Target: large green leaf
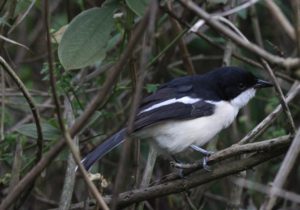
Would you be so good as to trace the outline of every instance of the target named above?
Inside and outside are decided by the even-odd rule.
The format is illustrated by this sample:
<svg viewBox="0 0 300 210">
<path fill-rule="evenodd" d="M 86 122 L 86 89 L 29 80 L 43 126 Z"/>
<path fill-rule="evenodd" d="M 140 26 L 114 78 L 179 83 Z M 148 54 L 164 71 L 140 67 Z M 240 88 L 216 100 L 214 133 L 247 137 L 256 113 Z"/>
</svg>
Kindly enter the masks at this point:
<svg viewBox="0 0 300 210">
<path fill-rule="evenodd" d="M 95 63 L 104 59 L 106 54 L 106 46 L 110 38 L 110 33 L 112 32 L 114 23 L 113 20 L 113 13 L 117 4 L 111 3 L 105 5 L 101 8 L 93 8 L 85 11 L 81 13 L 73 19 L 64 34 L 58 48 L 58 54 L 60 61 L 65 69 L 75 69 L 82 68 Z"/>
<path fill-rule="evenodd" d="M 126 0 L 126 3 L 129 8 L 135 13 L 139 16 L 143 16 L 147 7 L 149 3 L 149 0 Z"/>
<path fill-rule="evenodd" d="M 43 137 L 45 140 L 54 140 L 58 138 L 61 134 L 60 130 L 53 126 L 47 123 L 42 123 L 42 127 Z M 18 127 L 16 131 L 24 135 L 32 138 L 37 139 L 37 136 L 36 125 L 32 123 L 28 124 L 25 124 L 19 127 Z"/>
</svg>

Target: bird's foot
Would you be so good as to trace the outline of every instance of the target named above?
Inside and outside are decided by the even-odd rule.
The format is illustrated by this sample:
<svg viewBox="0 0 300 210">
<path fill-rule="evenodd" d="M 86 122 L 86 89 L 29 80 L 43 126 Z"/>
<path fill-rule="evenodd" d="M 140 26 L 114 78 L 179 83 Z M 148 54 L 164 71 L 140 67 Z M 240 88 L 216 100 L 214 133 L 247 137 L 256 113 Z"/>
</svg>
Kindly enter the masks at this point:
<svg viewBox="0 0 300 210">
<path fill-rule="evenodd" d="M 183 171 L 186 167 L 186 164 L 175 161 L 171 161 L 170 163 L 171 167 L 178 169 L 178 176 L 183 179 L 185 178 Z"/>
<path fill-rule="evenodd" d="M 191 164 L 178 162 L 174 161 L 171 161 L 170 163 L 171 167 L 179 169 L 185 169 L 190 168 L 190 166 Z"/>
<path fill-rule="evenodd" d="M 210 172 L 211 171 L 212 171 L 211 167 L 207 164 L 208 160 L 208 159 L 210 155 L 206 156 L 204 156 L 203 159 L 202 165 L 203 169 Z"/>
<path fill-rule="evenodd" d="M 201 153 L 203 155 L 204 155 L 203 161 L 202 162 L 202 166 L 205 170 L 210 171 L 211 171 L 211 169 L 208 165 L 207 163 L 209 156 L 213 154 L 214 152 L 206 150 L 196 145 L 191 145 L 190 147 L 194 150 Z"/>
</svg>

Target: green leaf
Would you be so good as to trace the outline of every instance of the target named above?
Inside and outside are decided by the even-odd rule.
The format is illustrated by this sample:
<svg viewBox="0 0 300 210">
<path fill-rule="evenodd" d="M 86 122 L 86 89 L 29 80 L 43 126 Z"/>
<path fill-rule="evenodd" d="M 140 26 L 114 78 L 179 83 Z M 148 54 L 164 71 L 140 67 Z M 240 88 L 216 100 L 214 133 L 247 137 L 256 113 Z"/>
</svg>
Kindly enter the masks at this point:
<svg viewBox="0 0 300 210">
<path fill-rule="evenodd" d="M 113 3 L 106 4 L 101 8 L 93 8 L 85 11 L 81 13 L 72 20 L 69 25 L 63 36 L 58 48 L 58 54 L 60 61 L 65 69 L 75 69 L 82 68 L 95 63 L 95 62 L 103 60 L 105 57 L 107 49 L 106 47 L 108 42 L 110 38 L 110 33 L 112 32 L 114 24 L 113 15 L 115 9 L 117 5 Z"/>
<path fill-rule="evenodd" d="M 42 123 L 42 127 L 43 137 L 45 140 L 54 140 L 60 137 L 61 133 L 60 130 L 47 123 Z M 36 126 L 34 123 L 29 123 L 31 124 L 25 124 L 19 127 L 18 127 L 16 131 L 23 135 L 36 139 L 37 139 L 37 135 Z"/>
<path fill-rule="evenodd" d="M 146 84 L 145 88 L 146 88 L 147 93 L 152 93 L 156 91 L 158 89 L 159 85 L 160 84 Z"/>
<path fill-rule="evenodd" d="M 143 16 L 147 7 L 149 3 L 149 0 L 126 0 L 126 3 L 129 8 L 137 15 L 139 16 Z"/>
</svg>

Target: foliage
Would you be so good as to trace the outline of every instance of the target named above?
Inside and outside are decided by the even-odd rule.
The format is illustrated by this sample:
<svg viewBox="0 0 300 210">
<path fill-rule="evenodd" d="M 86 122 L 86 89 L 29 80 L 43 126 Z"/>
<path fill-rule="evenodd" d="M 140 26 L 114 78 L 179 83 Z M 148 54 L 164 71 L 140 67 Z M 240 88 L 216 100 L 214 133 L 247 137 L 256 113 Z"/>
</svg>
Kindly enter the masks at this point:
<svg viewBox="0 0 300 210">
<path fill-rule="evenodd" d="M 134 48 L 122 66 L 120 74 L 113 74 L 128 47 L 131 39 L 145 16 L 151 0 L 59 1 L 50 1 L 51 20 L 50 25 L 54 71 L 57 91 L 61 101 L 61 110 L 65 112 L 63 121 L 71 131 L 74 124 L 84 114 L 97 94 L 106 96 L 92 112 L 92 116 L 87 120 L 77 134 L 80 152 L 83 156 L 95 146 L 127 123 L 131 112 L 133 96 L 139 84 L 140 75 L 146 75 L 141 88 L 143 97 L 156 91 L 159 85 L 174 78 L 193 73 L 185 59 L 190 61 L 196 73 L 201 74 L 224 64 L 225 54 L 232 48 L 234 54 L 229 55 L 229 64 L 242 67 L 262 77 L 270 79 L 265 69 L 260 66 L 261 58 L 257 54 L 235 44 L 218 32 L 207 25 L 200 28 L 198 34 L 190 32 L 188 28 L 199 20 L 193 11 L 185 8 L 177 1 L 171 1 L 172 7 L 167 7 L 167 1 L 159 1 L 160 5 L 155 20 L 153 36 L 148 30 L 152 26 L 148 23 L 140 40 L 134 40 Z M 49 51 L 46 42 L 43 1 L 10 1 L 4 0 L 0 5 L 0 31 L 1 35 L 29 47 L 29 51 L 5 41 L 0 37 L 1 56 L 9 63 L 26 86 L 33 98 L 39 112 L 44 140 L 42 150 L 44 156 L 62 140 L 55 107 L 51 98 L 48 56 Z M 6 197 L 12 187 L 35 167 L 37 154 L 37 129 L 26 100 L 8 74 L 0 73 L 5 82 L 5 90 L 1 79 L 1 91 L 0 146 L 0 201 Z M 264 2 L 260 1 L 251 8 L 247 8 L 227 17 L 251 42 L 256 43 L 258 30 L 255 21 L 259 23 L 263 47 L 274 56 L 293 57 L 297 49 L 296 41 L 287 35 Z M 195 209 L 223 209 L 230 208 L 236 204 L 230 195 L 236 187 L 227 177 L 196 187 L 182 194 L 174 194 L 147 201 L 149 206 L 154 209 L 187 209 L 194 205 Z M 56 208 L 59 204 L 68 161 L 69 150 L 65 149 L 56 153 L 58 158 L 53 158 L 48 166 L 36 179 L 32 189 L 28 186 L 28 195 L 22 194 L 13 205 L 15 209 L 41 209 Z M 274 90 L 266 90 L 258 93 L 254 100 L 239 114 L 234 125 L 224 131 L 205 147 L 217 151 L 228 147 L 240 140 L 280 104 L 280 99 Z M 132 147 L 123 182 L 122 191 L 138 188 L 136 175 L 142 174 L 149 147 L 147 141 L 141 141 L 140 150 L 137 149 L 139 145 L 133 135 Z M 266 162 L 252 170 L 246 170 L 244 178 L 267 187 L 274 180 L 283 160 L 279 157 Z M 99 190 L 104 194 L 112 194 L 119 163 L 121 147 L 110 153 L 91 170 L 102 173 L 109 184 L 108 188 Z M 288 91 L 294 82 L 299 81 L 299 66 L 289 69 L 275 62 L 271 66 L 284 93 Z M 286 115 L 282 114 L 254 141 L 261 141 L 289 134 L 290 130 Z M 233 208 L 256 209 L 261 207 L 266 198 L 265 194 L 257 192 L 254 187 L 241 190 L 239 207 Z M 202 1 L 194 1 L 211 14 L 216 14 L 237 6 L 234 1 L 224 0 Z M 169 167 L 169 161 L 160 157 L 155 167 L 153 180 L 161 179 L 175 169 Z M 288 21 L 294 23 L 293 1 L 276 0 L 276 4 Z M 72 202 L 82 202 L 89 196 L 81 178 L 77 177 Z M 299 194 L 299 167 L 295 166 L 290 179 L 286 184 L 286 190 Z M 299 106 L 296 99 L 290 103 L 291 114 L 297 126 L 299 123 Z M 187 153 L 179 154 L 181 160 L 192 162 L 199 158 L 199 153 Z M 299 207 L 299 203 L 287 200 L 278 204 L 282 210 L 294 205 Z M 170 13 L 178 17 L 177 27 Z M 148 47 L 151 48 L 148 54 L 142 52 Z M 112 82 L 110 87 L 105 88 L 112 77 Z M 71 105 L 71 111 L 66 108 L 69 101 Z M 141 45 L 145 39 L 146 45 Z M 135 159 L 140 155 L 140 160 Z"/>
</svg>

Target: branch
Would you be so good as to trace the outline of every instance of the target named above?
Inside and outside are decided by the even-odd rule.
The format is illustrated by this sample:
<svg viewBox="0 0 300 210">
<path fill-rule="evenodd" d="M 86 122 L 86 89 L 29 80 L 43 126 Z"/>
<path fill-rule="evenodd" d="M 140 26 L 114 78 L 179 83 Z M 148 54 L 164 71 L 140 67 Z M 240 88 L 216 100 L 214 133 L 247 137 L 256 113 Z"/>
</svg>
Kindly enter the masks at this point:
<svg viewBox="0 0 300 210">
<path fill-rule="evenodd" d="M 236 156 L 248 153 L 267 151 L 272 147 L 281 147 L 287 145 L 290 141 L 291 136 L 290 135 L 286 135 L 284 136 L 279 137 L 272 139 L 266 140 L 259 142 L 254 143 L 250 143 L 243 145 L 239 145 L 235 144 L 230 147 L 212 154 L 208 159 L 208 164 L 210 165 L 227 159 Z M 187 175 L 191 173 L 196 169 L 198 169 L 202 167 L 202 160 L 196 162 L 191 164 L 187 164 L 177 163 L 173 166 L 180 168 L 187 169 L 194 169 L 192 170 L 184 172 L 184 175 Z M 175 177 L 168 176 L 168 178 L 163 180 L 163 182 L 173 180 Z M 178 176 L 176 173 L 176 177 L 178 178 Z"/>
<path fill-rule="evenodd" d="M 116 81 L 118 76 L 129 59 L 131 57 L 132 53 L 136 46 L 136 42 L 141 38 L 141 35 L 144 31 L 146 27 L 146 16 L 140 22 L 133 34 L 132 38 L 129 42 L 126 48 L 120 58 L 117 64 L 108 70 L 110 73 L 102 87 L 86 108 L 82 115 L 78 118 L 70 129 L 70 134 L 72 137 L 76 135 L 85 126 L 87 122 L 93 114 L 102 103 L 109 94 L 112 87 Z M 13 193 L 9 193 L 2 201 L 0 206 L 0 210 L 5 210 L 9 208 L 12 204 L 29 184 L 33 182 L 46 167 L 51 163 L 64 147 L 66 142 L 62 140 L 60 140 L 47 152 L 37 164 L 37 165 L 30 170 L 20 181 L 13 189 Z"/>
<path fill-rule="evenodd" d="M 43 135 L 42 130 L 40 117 L 39 112 L 36 106 L 34 101 L 26 87 L 22 81 L 14 71 L 4 59 L 0 56 L 0 64 L 3 68 L 13 80 L 21 91 L 30 107 L 35 123 L 37 132 L 37 151 L 36 162 L 37 162 L 41 159 L 42 155 L 43 143 Z"/>
<path fill-rule="evenodd" d="M 51 90 L 56 109 L 57 117 L 63 136 L 79 168 L 79 169 L 83 176 L 84 180 L 92 194 L 101 208 L 105 210 L 109 210 L 108 206 L 107 206 L 97 188 L 94 184 L 89 178 L 88 173 L 82 164 L 78 149 L 73 142 L 70 133 L 67 129 L 64 123 L 64 121 L 61 110 L 60 105 L 59 97 L 58 97 L 56 89 L 56 79 L 54 73 L 53 63 L 52 56 L 52 52 L 50 32 L 49 21 L 49 11 L 48 0 L 45 0 L 44 8 L 45 14 L 45 26 L 47 38 L 48 61 L 49 65 L 50 82 Z"/>
<path fill-rule="evenodd" d="M 285 157 L 277 174 L 272 185 L 271 189 L 269 193 L 269 199 L 266 206 L 266 210 L 271 210 L 275 204 L 277 199 L 278 191 L 283 188 L 287 178 L 295 164 L 300 152 L 300 129 L 299 127 L 296 135 Z"/>
<path fill-rule="evenodd" d="M 284 113 L 286 116 L 288 120 L 289 125 L 289 129 L 290 133 L 294 134 L 296 129 L 295 126 L 294 121 L 291 114 L 290 110 L 288 106 L 285 98 L 283 94 L 282 90 L 276 77 L 274 72 L 269 65 L 268 62 L 261 58 L 262 59 L 260 59 L 263 66 L 267 71 L 272 80 L 279 99 L 281 104 L 283 108 Z M 252 20 L 255 37 L 258 44 L 261 48 L 263 48 L 263 44 L 261 32 L 258 19 L 257 19 L 255 7 L 252 7 Z"/>
<path fill-rule="evenodd" d="M 250 157 L 248 157 L 239 161 L 234 160 L 229 162 L 225 164 L 218 165 L 212 172 L 208 172 L 204 170 L 202 170 L 192 176 L 187 177 L 187 179 L 182 179 L 173 181 L 166 183 L 143 189 L 135 190 L 129 192 L 121 193 L 118 203 L 121 206 L 126 206 L 132 203 L 139 202 L 143 200 L 151 199 L 174 193 L 185 191 L 188 189 L 193 188 L 198 186 L 229 175 L 251 168 L 261 163 L 279 155 L 283 153 L 286 150 L 280 149 L 264 153 L 259 153 Z"/>
<path fill-rule="evenodd" d="M 255 67 L 263 69 L 262 65 L 259 63 L 251 59 L 244 57 L 239 54 L 235 52 L 233 52 L 232 56 L 238 59 Z M 204 34 L 197 31 L 191 31 L 206 41 L 210 44 L 224 51 L 225 49 L 225 47 L 216 43 L 209 37 Z M 174 19 L 175 19 L 187 28 L 192 28 L 192 26 L 188 23 L 177 17 L 175 13 L 164 7 L 160 6 L 161 9 L 165 11 L 168 15 Z"/>
<path fill-rule="evenodd" d="M 284 30 L 291 39 L 295 41 L 296 40 L 296 36 L 295 31 L 291 24 L 285 16 L 280 9 L 273 0 L 265 0 L 266 7 L 270 10 L 271 15 L 276 19 L 279 24 Z"/>
<path fill-rule="evenodd" d="M 178 42 L 179 52 L 180 53 L 183 64 L 187 71 L 189 75 L 197 74 L 196 73 L 193 64 L 190 58 L 190 54 L 187 47 L 185 42 L 184 41 L 183 37 L 181 37 Z M 171 17 L 171 22 L 173 30 L 174 30 L 175 34 L 179 34 L 183 31 L 180 24 L 179 23 L 176 19 L 172 18 Z M 168 0 L 167 3 L 168 10 L 173 11 L 173 4 L 171 0 Z"/>
<path fill-rule="evenodd" d="M 263 65 L 269 74 L 272 80 L 275 87 L 275 89 L 278 95 L 278 97 L 280 101 L 283 111 L 286 116 L 288 120 L 289 128 L 289 130 L 291 134 L 295 134 L 296 130 L 296 129 L 292 115 L 289 108 L 287 104 L 287 102 L 283 94 L 282 90 L 276 77 L 273 71 L 269 65 L 265 60 L 261 59 Z"/>
<path fill-rule="evenodd" d="M 296 58 L 283 58 L 279 56 L 276 56 L 266 51 L 253 43 L 249 42 L 247 42 L 222 24 L 205 11 L 196 5 L 193 1 L 189 0 L 180 0 L 180 3 L 187 8 L 195 12 L 199 17 L 203 18 L 206 22 L 208 24 L 215 29 L 223 34 L 234 42 L 238 45 L 258 55 L 264 59 L 274 64 L 276 64 L 284 67 L 290 69 L 288 68 L 296 67 L 300 65 L 300 59 Z"/>
<path fill-rule="evenodd" d="M 242 139 L 237 143 L 240 144 L 244 144 L 252 141 L 262 134 L 277 118 L 281 112 L 282 110 L 282 105 L 278 105 L 271 113 L 254 128 Z M 290 90 L 287 95 L 286 99 L 286 103 L 290 103 L 295 97 L 298 93 L 300 88 L 300 84 L 299 83 L 295 83 Z"/>
<path fill-rule="evenodd" d="M 115 179 L 111 208 L 113 210 L 117 209 L 116 206 L 119 193 L 121 188 L 124 183 L 123 179 L 126 174 L 126 164 L 128 161 L 130 154 L 131 143 L 130 139 L 130 135 L 134 130 L 133 126 L 140 102 L 143 88 L 144 80 L 147 70 L 146 66 L 151 53 L 151 49 L 153 41 L 153 38 L 155 30 L 155 23 L 158 5 L 157 0 L 153 0 L 149 5 L 146 12 L 147 22 L 147 26 L 146 32 L 142 35 L 143 39 L 142 47 L 142 51 L 140 56 L 140 60 L 136 84 L 129 115 L 128 124 L 126 132 L 126 137 L 128 141 L 125 142 L 122 150 L 121 155 L 118 166 L 117 175 Z"/>
<path fill-rule="evenodd" d="M 289 141 L 287 139 L 280 141 L 282 143 L 277 143 L 277 140 L 273 140 L 273 143 L 267 144 L 264 148 L 266 152 L 258 152 L 253 155 L 240 160 L 231 160 L 225 163 L 219 164 L 215 167 L 211 167 L 214 169 L 210 172 L 205 170 L 201 170 L 191 175 L 186 177 L 186 179 L 181 179 L 175 180 L 146 188 L 134 190 L 122 193 L 119 195 L 118 206 L 123 207 L 127 206 L 131 204 L 168 195 L 170 194 L 182 192 L 187 190 L 212 181 L 218 179 L 249 169 L 253 168 L 253 167 L 282 154 L 286 151 Z M 74 209 L 82 207 L 83 203 L 79 203 L 71 206 L 71 209 Z M 111 200 L 111 196 L 105 196 L 105 200 L 109 203 Z M 245 145 L 241 146 L 238 146 L 238 148 L 244 148 Z"/>
<path fill-rule="evenodd" d="M 74 189 L 74 187 L 76 179 L 76 173 L 73 172 L 76 170 L 77 165 L 72 155 L 73 154 L 68 154 L 67 166 L 64 179 L 64 182 L 60 198 L 59 207 L 60 210 L 66 210 L 70 208 L 70 206 Z M 74 123 L 75 116 L 74 118 L 74 116 L 72 107 L 71 102 L 68 98 L 69 97 L 65 96 L 64 101 L 65 111 L 66 121 L 69 127 L 70 126 Z M 75 136 L 73 140 L 73 141 L 77 148 L 78 148 L 78 143 L 79 141 L 78 136 Z"/>
</svg>

